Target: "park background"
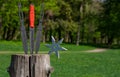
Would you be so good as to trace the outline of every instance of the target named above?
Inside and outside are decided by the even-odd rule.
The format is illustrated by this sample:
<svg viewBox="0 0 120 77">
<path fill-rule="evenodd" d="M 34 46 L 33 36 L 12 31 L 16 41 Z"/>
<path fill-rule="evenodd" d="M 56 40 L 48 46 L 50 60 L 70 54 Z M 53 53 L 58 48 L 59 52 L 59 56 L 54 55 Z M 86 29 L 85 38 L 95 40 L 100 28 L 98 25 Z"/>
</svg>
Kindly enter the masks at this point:
<svg viewBox="0 0 120 77">
<path fill-rule="evenodd" d="M 69 50 L 65 52 L 60 52 L 61 56 L 62 57 L 58 60 L 55 56 L 56 55 L 51 55 L 51 63 L 54 68 L 55 68 L 55 72 L 53 73 L 52 77 L 102 77 L 119 77 L 120 75 L 120 59 L 119 61 L 120 55 L 120 5 L 120 1 L 118 0 L 44 0 L 45 5 L 45 9 L 44 10 L 45 14 L 43 22 L 43 34 L 41 42 L 42 42 L 41 47 L 40 49 L 41 53 L 47 53 L 49 50 L 44 45 L 51 42 L 51 36 L 53 35 L 57 41 L 61 39 L 62 38 L 64 38 L 64 42 L 65 43 L 61 44 Z M 6 71 L 10 63 L 10 55 L 12 54 L 19 53 L 23 53 L 23 51 L 20 33 L 20 22 L 18 14 L 18 4 L 19 0 L 0 0 L 0 77 L 9 77 L 8 73 Z M 21 0 L 22 8 L 24 15 L 24 21 L 27 32 L 27 36 L 29 39 L 29 6 L 31 2 L 34 3 L 35 9 L 35 28 L 37 28 L 39 21 L 40 12 L 40 8 L 41 0 Z M 106 49 L 105 52 L 93 53 L 88 53 L 84 51 L 93 50 L 97 48 L 102 48 Z"/>
</svg>

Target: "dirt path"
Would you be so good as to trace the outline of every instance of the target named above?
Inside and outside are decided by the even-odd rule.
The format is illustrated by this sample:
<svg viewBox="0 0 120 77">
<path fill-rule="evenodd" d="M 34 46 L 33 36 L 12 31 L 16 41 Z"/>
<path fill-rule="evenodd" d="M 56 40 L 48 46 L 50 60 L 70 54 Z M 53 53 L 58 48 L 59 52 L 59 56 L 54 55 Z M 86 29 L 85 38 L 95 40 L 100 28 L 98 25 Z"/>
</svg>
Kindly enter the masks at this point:
<svg viewBox="0 0 120 77">
<path fill-rule="evenodd" d="M 99 48 L 97 48 L 93 50 L 82 51 L 84 52 L 91 53 L 95 53 L 104 52 L 108 49 Z M 6 51 L 0 51 L 0 54 L 23 54 L 25 52 L 18 52 Z M 82 53 L 80 52 L 74 52 L 75 53 Z M 44 52 L 39 52 L 42 53 L 46 53 Z M 67 51 L 66 53 L 68 53 Z M 62 52 L 61 51 L 61 53 L 62 53 Z M 72 53 L 73 53 L 73 52 L 72 52 Z"/>
<path fill-rule="evenodd" d="M 97 49 L 85 51 L 86 52 L 93 53 L 104 52 L 108 49 L 98 48 Z"/>
</svg>

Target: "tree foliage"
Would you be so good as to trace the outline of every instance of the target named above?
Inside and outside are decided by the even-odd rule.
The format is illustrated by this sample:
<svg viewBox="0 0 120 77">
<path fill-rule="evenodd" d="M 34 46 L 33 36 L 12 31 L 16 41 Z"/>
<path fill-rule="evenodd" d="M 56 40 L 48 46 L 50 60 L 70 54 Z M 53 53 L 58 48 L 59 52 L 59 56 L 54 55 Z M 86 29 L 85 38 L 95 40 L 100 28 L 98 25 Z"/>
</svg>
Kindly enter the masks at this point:
<svg viewBox="0 0 120 77">
<path fill-rule="evenodd" d="M 117 37 L 117 40 L 120 36 L 120 32 L 119 34 L 120 30 L 120 25 L 119 27 L 120 23 L 119 20 L 120 22 L 120 2 L 119 4 L 120 1 L 118 0 L 106 0 L 103 5 L 104 7 L 103 15 L 102 15 L 101 19 L 101 23 L 98 28 L 100 30 L 102 37 L 107 39 L 107 44 L 112 44 Z"/>
<path fill-rule="evenodd" d="M 117 43 L 119 44 L 120 42 L 120 25 L 119 27 L 120 21 L 120 5 L 119 0 L 102 0 L 104 1 L 98 0 L 44 0 L 44 5 L 45 3 L 44 9 L 45 17 L 44 15 L 43 32 L 43 40 L 44 42 L 52 40 L 50 39 L 51 35 L 55 36 L 56 39 L 65 38 L 64 42 L 76 43 L 102 43 L 110 45 Z M 18 13 L 18 4 L 19 0 L 1 0 L 0 3 L 1 7 L 0 8 L 0 39 L 9 40 L 19 40 L 20 38 L 20 30 L 19 32 L 20 27 L 20 23 Z M 40 5 L 42 2 L 42 0 L 21 0 L 22 8 L 24 15 L 25 25 L 27 32 L 28 37 L 29 35 L 29 4 L 32 3 L 35 5 L 35 26 L 37 27 L 40 15 L 40 9 L 41 11 Z"/>
</svg>

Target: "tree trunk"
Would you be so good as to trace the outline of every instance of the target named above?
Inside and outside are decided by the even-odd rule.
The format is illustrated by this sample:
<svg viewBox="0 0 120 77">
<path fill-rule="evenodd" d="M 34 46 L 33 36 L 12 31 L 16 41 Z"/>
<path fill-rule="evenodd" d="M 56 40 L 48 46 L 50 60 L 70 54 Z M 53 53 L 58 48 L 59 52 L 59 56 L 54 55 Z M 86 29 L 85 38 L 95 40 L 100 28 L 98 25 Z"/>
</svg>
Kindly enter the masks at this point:
<svg viewBox="0 0 120 77">
<path fill-rule="evenodd" d="M 80 20 L 81 24 L 81 40 L 83 44 L 84 42 L 85 30 L 85 10 L 86 6 L 85 8 L 86 2 L 86 0 L 83 0 L 81 6 L 81 22 Z"/>
<path fill-rule="evenodd" d="M 17 37 L 21 34 L 20 33 L 19 31 L 16 31 L 15 36 L 14 34 L 13 40 L 19 40 L 21 39 Z"/>
<path fill-rule="evenodd" d="M 77 37 L 76 45 L 78 46 L 80 42 L 80 25 L 78 25 Z"/>
<path fill-rule="evenodd" d="M 58 31 L 58 38 L 60 41 L 61 37 L 61 30 L 59 26 Z"/>
<path fill-rule="evenodd" d="M 69 34 L 70 33 L 66 32 L 65 37 L 65 42 L 67 42 L 68 44 L 69 40 Z"/>
<path fill-rule="evenodd" d="M 10 41 L 11 39 L 12 41 L 15 36 L 17 28 L 14 27 L 12 31 L 11 37 Z"/>
<path fill-rule="evenodd" d="M 6 38 L 7 27 L 6 26 L 2 29 L 5 30 L 3 32 L 3 36 L 2 34 L 3 39 L 7 39 Z"/>
<path fill-rule="evenodd" d="M 50 29 L 49 37 L 49 41 L 51 41 L 52 31 L 52 29 Z"/>
<path fill-rule="evenodd" d="M 44 38 L 42 40 L 44 44 L 46 41 L 45 30 L 44 31 L 42 37 Z"/>
<path fill-rule="evenodd" d="M 70 39 L 69 40 L 70 43 L 73 43 L 73 39 L 72 32 L 70 30 L 69 35 Z"/>
<path fill-rule="evenodd" d="M 48 54 L 44 54 L 38 55 L 40 54 L 37 54 L 33 55 L 12 55 L 11 58 L 11 63 L 9 68 L 8 69 L 8 70 L 10 77 L 50 77 L 50 73 L 54 70 L 53 69 L 50 65 L 50 59 Z"/>
</svg>

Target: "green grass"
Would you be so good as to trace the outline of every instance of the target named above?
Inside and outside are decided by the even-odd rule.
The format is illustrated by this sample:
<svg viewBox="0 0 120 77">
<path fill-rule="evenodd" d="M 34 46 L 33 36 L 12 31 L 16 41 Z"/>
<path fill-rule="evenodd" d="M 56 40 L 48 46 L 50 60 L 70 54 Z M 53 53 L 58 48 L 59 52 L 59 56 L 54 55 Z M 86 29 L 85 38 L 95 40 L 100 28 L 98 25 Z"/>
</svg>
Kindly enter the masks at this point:
<svg viewBox="0 0 120 77">
<path fill-rule="evenodd" d="M 18 41 L 0 41 L 0 51 L 16 51 L 14 52 L 19 51 L 17 52 L 23 51 L 23 49 L 22 42 Z M 47 51 L 49 49 L 45 47 L 43 43 L 41 46 L 41 49 L 39 50 L 43 51 Z M 29 44 L 28 43 L 28 45 L 29 45 Z"/>
<path fill-rule="evenodd" d="M 15 52 L 19 52 L 23 51 L 22 42 L 18 41 L 0 41 L 0 51 L 5 51 L 3 52 L 8 51 Z M 62 44 L 60 45 L 66 48 L 70 51 L 81 51 L 94 49 L 96 47 L 85 46 L 81 45 L 83 46 L 78 46 L 71 44 L 72 45 L 68 44 Z M 40 52 L 41 50 L 42 52 L 44 51 L 48 51 L 50 50 L 46 47 L 44 43 L 42 43 L 40 48 Z"/>
<path fill-rule="evenodd" d="M 3 55 L 0 54 L 0 77 L 9 77 L 9 74 L 7 72 L 7 68 L 9 67 L 10 63 L 10 55 L 6 54 L 8 55 L 4 54 L 6 55 L 1 54 Z"/>
<path fill-rule="evenodd" d="M 97 53 L 77 53 L 61 54 L 61 58 L 58 60 L 54 59 L 54 57 L 51 58 L 51 63 L 54 67 L 55 68 L 55 72 L 52 75 L 52 77 L 57 77 L 55 76 L 60 77 L 119 77 L 120 75 L 120 49 L 116 50 L 108 50 L 107 52 Z"/>
<path fill-rule="evenodd" d="M 93 49 L 96 47 L 84 46 L 78 46 L 66 44 L 62 44 L 62 46 L 63 46 L 69 49 L 69 50 L 65 52 L 61 52 L 60 55 L 60 59 L 57 59 L 54 53 L 53 55 L 52 53 L 51 58 L 51 65 L 53 66 L 55 71 L 52 73 L 51 77 L 119 77 L 120 75 L 120 49 L 110 49 L 105 52 L 95 53 L 91 53 L 81 52 L 84 51 Z M 10 63 L 10 55 L 12 54 L 0 54 L 0 77 L 9 77 L 8 72 L 7 74 L 6 70 Z M 22 46 L 20 43 L 21 42 L 14 42 L 10 41 L 11 43 L 4 41 L 5 42 L 0 43 L 0 51 L 4 52 L 6 51 L 10 51 L 11 53 L 12 49 L 10 50 L 11 49 L 8 50 L 7 48 L 11 44 L 12 45 L 14 45 L 13 48 L 14 48 L 15 45 L 14 43 L 16 43 L 16 49 L 19 49 L 19 51 L 22 51 Z M 42 43 L 41 50 L 46 52 L 49 49 L 43 49 L 46 48 Z M 1 45 L 5 45 L 3 46 L 4 47 L 5 48 L 1 49 Z M 20 44 L 21 46 L 21 48 L 19 48 L 19 46 Z M 14 49 L 14 52 L 18 50 L 16 50 Z"/>
</svg>

